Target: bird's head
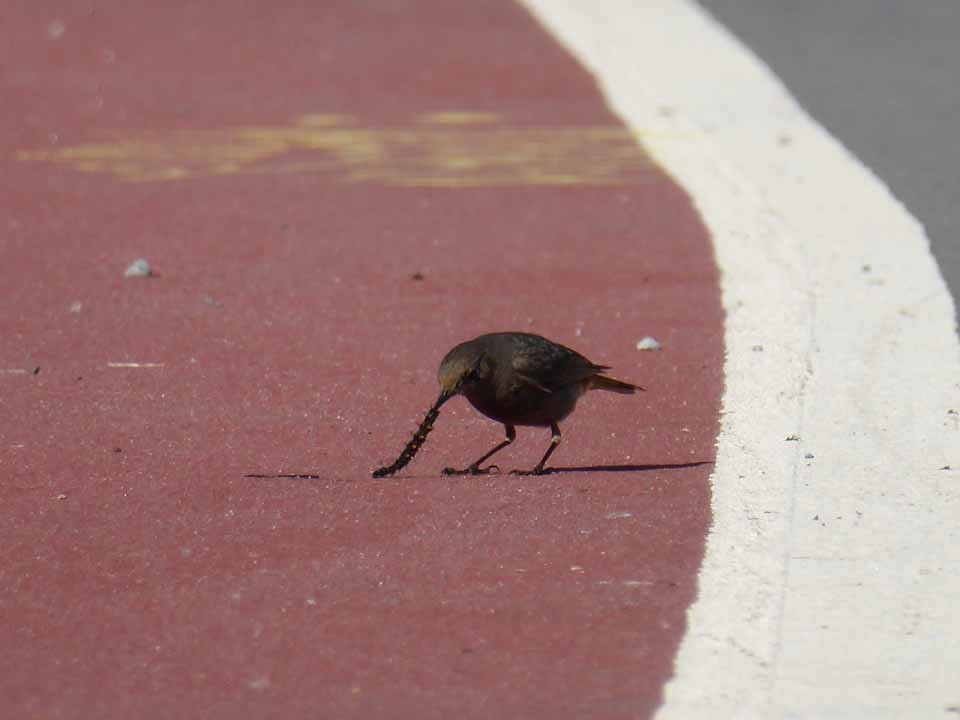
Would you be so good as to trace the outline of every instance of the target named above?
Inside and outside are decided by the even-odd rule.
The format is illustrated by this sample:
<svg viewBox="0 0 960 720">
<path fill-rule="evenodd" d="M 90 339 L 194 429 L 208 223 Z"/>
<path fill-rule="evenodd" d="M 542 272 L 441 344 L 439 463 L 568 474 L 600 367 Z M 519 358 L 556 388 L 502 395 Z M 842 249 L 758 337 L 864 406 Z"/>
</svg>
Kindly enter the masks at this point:
<svg viewBox="0 0 960 720">
<path fill-rule="evenodd" d="M 455 346 L 443 359 L 438 370 L 438 380 L 441 387 L 441 402 L 461 393 L 469 392 L 472 387 L 488 378 L 492 371 L 492 367 L 487 356 L 470 342 Z"/>
</svg>

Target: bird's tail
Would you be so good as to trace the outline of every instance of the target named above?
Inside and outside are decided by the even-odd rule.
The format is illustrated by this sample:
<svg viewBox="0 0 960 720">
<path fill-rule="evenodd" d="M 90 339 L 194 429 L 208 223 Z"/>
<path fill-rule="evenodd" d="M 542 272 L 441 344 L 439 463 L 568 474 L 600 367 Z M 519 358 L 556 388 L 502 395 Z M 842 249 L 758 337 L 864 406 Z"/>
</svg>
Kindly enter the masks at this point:
<svg viewBox="0 0 960 720">
<path fill-rule="evenodd" d="M 590 377 L 590 389 L 598 389 L 610 391 L 623 394 L 634 394 L 637 390 L 644 391 L 642 387 L 612 378 L 601 375 L 594 375 Z"/>
</svg>

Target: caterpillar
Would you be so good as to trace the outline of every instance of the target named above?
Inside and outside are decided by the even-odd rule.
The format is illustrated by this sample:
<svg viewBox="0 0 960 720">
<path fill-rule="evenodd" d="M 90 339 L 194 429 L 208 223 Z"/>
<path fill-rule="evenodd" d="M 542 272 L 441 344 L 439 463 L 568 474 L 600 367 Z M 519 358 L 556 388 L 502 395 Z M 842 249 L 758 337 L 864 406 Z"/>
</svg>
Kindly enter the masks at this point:
<svg viewBox="0 0 960 720">
<path fill-rule="evenodd" d="M 392 475 L 402 469 L 412 460 L 426 440 L 434 425 L 439 415 L 440 407 L 443 403 L 439 400 L 427 413 L 417 431 L 394 462 L 387 466 L 381 467 L 373 471 L 372 478 L 380 478 Z"/>
</svg>

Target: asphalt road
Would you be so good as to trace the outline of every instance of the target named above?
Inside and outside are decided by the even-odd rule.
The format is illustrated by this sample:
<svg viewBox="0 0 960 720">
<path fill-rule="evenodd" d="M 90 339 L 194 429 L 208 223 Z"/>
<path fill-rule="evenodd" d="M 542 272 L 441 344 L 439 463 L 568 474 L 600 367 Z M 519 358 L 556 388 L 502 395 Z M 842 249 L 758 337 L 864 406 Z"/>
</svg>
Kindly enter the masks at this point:
<svg viewBox="0 0 960 720">
<path fill-rule="evenodd" d="M 960 147 L 956 135 L 960 111 L 960 86 L 957 82 L 960 52 L 955 36 L 960 25 L 960 4 L 952 0 L 927 0 L 918 3 L 905 0 L 846 0 L 841 3 L 824 0 L 796 3 L 785 0 L 699 0 L 701 4 L 769 65 L 806 109 L 888 184 L 892 191 L 926 227 L 934 253 L 956 303 L 960 287 L 960 207 L 955 200 L 960 194 Z"/>
<path fill-rule="evenodd" d="M 955 535 L 958 362 L 948 299 L 915 223 L 733 43 L 679 0 L 545 0 L 538 5 L 555 38 L 508 0 L 455 7 L 433 0 L 289 7 L 265 16 L 257 8 L 185 0 L 152 9 L 107 2 L 74 13 L 40 1 L 11 14 L 0 53 L 6 113 L 0 113 L 2 294 L 0 451 L 2 556 L 0 698 L 20 715 L 78 717 L 301 716 L 322 708 L 329 717 L 692 717 L 900 717 L 921 705 L 930 717 L 954 707 L 956 653 L 942 629 L 958 626 Z M 723 0 L 704 3 L 760 54 L 811 113 L 878 174 L 926 225 L 955 297 L 958 283 L 949 121 L 958 103 L 947 55 L 957 9 L 850 0 L 841 7 Z M 485 328 L 543 331 L 650 388 L 637 398 L 591 397 L 565 427 L 555 475 L 519 484 L 510 476 L 448 480 L 437 470 L 486 451 L 501 431 L 454 400 L 424 450 L 402 475 L 373 483 L 369 470 L 392 459 L 435 394 L 438 353 Z M 544 438 L 525 431 L 508 457 L 521 466 L 542 452 Z M 156 266 L 153 278 L 125 279 L 122 269 L 142 255 Z M 636 353 L 636 339 L 648 333 L 664 341 L 662 353 Z"/>
<path fill-rule="evenodd" d="M 956 598 L 956 481 L 960 362 L 953 303 L 922 226 L 860 157 L 807 112 L 770 67 L 698 7 L 675 0 L 599 0 L 587 10 L 576 0 L 530 0 L 549 27 L 602 83 L 612 108 L 644 139 L 649 151 L 691 196 L 713 238 L 726 312 L 724 409 L 712 483 L 713 520 L 694 604 L 657 720 L 725 717 L 758 718 L 938 717 L 957 708 L 956 645 L 949 630 L 960 626 Z"/>
</svg>

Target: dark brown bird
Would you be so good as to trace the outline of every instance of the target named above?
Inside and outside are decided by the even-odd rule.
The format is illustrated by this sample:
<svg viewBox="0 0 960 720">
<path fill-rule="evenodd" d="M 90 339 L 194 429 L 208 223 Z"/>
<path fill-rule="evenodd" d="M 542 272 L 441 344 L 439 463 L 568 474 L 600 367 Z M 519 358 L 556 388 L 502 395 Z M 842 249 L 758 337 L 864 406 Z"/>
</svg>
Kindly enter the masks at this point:
<svg viewBox="0 0 960 720">
<path fill-rule="evenodd" d="M 394 464 L 375 471 L 374 477 L 392 474 L 407 464 L 423 443 L 439 413 L 439 407 L 460 393 L 481 413 L 505 426 L 506 438 L 465 469 L 445 468 L 445 474 L 482 474 L 490 471 L 495 465 L 480 468 L 481 464 L 514 441 L 517 425 L 550 427 L 552 434 L 551 443 L 541 460 L 533 469 L 522 474 L 540 474 L 545 472 L 545 464 L 561 441 L 561 433 L 558 424 L 573 411 L 580 396 L 588 390 L 599 389 L 628 394 L 644 388 L 604 376 L 609 367 L 593 363 L 575 351 L 535 334 L 516 332 L 502 332 L 483 335 L 454 347 L 442 360 L 437 374 L 442 391 L 417 433 Z"/>
</svg>

